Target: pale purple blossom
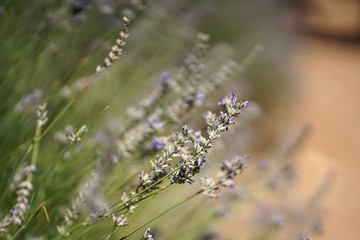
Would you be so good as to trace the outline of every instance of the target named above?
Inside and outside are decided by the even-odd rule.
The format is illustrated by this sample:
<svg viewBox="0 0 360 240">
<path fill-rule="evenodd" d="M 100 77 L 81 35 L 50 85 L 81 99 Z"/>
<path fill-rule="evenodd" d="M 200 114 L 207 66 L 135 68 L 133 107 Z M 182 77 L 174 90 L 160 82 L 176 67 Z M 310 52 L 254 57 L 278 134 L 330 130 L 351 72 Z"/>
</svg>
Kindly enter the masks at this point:
<svg viewBox="0 0 360 240">
<path fill-rule="evenodd" d="M 152 142 L 155 146 L 157 150 L 159 150 L 163 148 L 163 144 L 162 143 L 159 139 L 160 138 L 154 137 L 152 141 Z"/>
</svg>

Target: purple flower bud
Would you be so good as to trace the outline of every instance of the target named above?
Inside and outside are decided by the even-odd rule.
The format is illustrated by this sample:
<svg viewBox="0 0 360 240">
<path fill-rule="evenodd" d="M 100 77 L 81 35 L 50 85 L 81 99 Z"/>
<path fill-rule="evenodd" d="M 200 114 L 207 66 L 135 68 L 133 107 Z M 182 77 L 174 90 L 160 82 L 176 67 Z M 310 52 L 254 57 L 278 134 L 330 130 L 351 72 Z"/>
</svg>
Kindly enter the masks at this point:
<svg viewBox="0 0 360 240">
<path fill-rule="evenodd" d="M 165 71 L 161 73 L 161 78 L 164 80 L 168 78 L 169 77 L 169 73 L 166 71 Z"/>
<path fill-rule="evenodd" d="M 216 104 L 218 105 L 221 106 L 219 105 L 224 105 L 223 98 L 221 98 L 219 102 Z"/>
<path fill-rule="evenodd" d="M 195 95 L 195 99 L 198 100 L 206 98 L 205 97 L 205 95 L 201 93 L 199 93 Z"/>
<path fill-rule="evenodd" d="M 201 164 L 206 163 L 206 160 L 204 155 L 201 160 L 200 165 L 203 165 Z"/>
<path fill-rule="evenodd" d="M 160 140 L 156 137 L 154 137 L 152 141 L 152 143 L 154 143 L 157 150 L 159 150 L 163 148 L 163 145 Z"/>
<path fill-rule="evenodd" d="M 158 99 L 157 97 L 152 97 L 151 100 L 152 103 L 156 103 Z"/>
<path fill-rule="evenodd" d="M 248 108 L 248 101 L 245 101 L 243 105 L 243 107 Z"/>
<path fill-rule="evenodd" d="M 233 102 L 235 99 L 235 93 L 232 93 L 232 97 L 230 98 Z"/>
<path fill-rule="evenodd" d="M 157 121 L 159 120 L 153 120 L 152 122 L 152 126 L 157 129 L 159 129 L 163 128 L 165 124 L 162 122 Z"/>
</svg>

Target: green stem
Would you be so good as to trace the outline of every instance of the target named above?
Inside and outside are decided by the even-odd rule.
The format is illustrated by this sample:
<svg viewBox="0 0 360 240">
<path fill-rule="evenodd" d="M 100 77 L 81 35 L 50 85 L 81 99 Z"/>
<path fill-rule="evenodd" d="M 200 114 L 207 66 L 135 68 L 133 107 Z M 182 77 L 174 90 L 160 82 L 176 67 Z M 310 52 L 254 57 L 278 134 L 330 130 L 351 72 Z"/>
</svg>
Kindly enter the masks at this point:
<svg viewBox="0 0 360 240">
<path fill-rule="evenodd" d="M 33 148 L 33 143 L 30 143 L 30 144 L 27 149 L 25 153 L 18 163 L 16 165 L 15 170 L 14 170 L 12 175 L 8 178 L 7 183 L 4 189 L 1 194 L 0 201 L 1 202 L 3 198 L 4 197 L 6 192 L 9 188 L 10 184 L 12 181 L 15 175 L 15 174 L 18 170 L 22 164 L 25 160 L 26 158 L 31 152 Z"/>
<path fill-rule="evenodd" d="M 38 123 L 35 132 L 35 134 L 33 140 L 33 147 L 31 164 L 32 166 L 36 166 L 36 165 L 38 158 L 40 143 L 41 129 L 41 125 L 39 124 Z M 23 224 L 12 237 L 13 240 L 20 232 L 21 232 L 25 229 L 27 225 L 39 211 L 38 209 L 30 218 L 26 219 L 28 217 L 26 216 Z M 34 192 L 29 203 L 29 208 L 27 211 L 27 215 L 29 214 L 32 204 L 34 200 Z M 31 182 L 33 175 L 34 174 L 30 173 L 27 178 L 27 181 Z"/>
<path fill-rule="evenodd" d="M 145 163 L 126 179 L 126 180 L 113 190 L 109 197 L 113 197 L 116 192 L 117 194 L 117 190 L 121 189 L 129 183 L 132 179 L 136 177 L 141 170 L 148 167 L 150 164 L 150 162 L 148 161 Z"/>
<path fill-rule="evenodd" d="M 38 123 L 37 125 L 34 138 L 33 140 L 34 144 L 32 145 L 34 145 L 32 153 L 32 157 L 31 164 L 32 166 L 36 166 L 36 165 L 38 158 L 40 144 L 41 134 L 41 127 Z M 28 177 L 28 181 L 31 181 L 32 177 L 32 174 L 29 174 Z"/>
<path fill-rule="evenodd" d="M 166 186 L 162 188 L 155 193 L 150 196 L 152 197 L 148 199 L 142 206 L 137 209 L 137 211 L 136 211 L 128 217 L 128 222 L 131 219 L 138 213 L 142 210 L 157 196 L 158 196 L 159 193 L 167 188 L 172 185 L 171 183 Z M 118 232 L 121 228 L 117 228 L 116 230 L 112 232 L 110 237 L 114 234 Z M 110 239 L 109 236 L 104 240 L 106 240 Z"/>
<path fill-rule="evenodd" d="M 41 140 L 47 133 L 55 124 L 65 113 L 72 105 L 81 94 L 94 82 L 99 75 L 100 74 L 94 74 L 88 81 L 79 91 L 67 104 L 61 111 L 48 126 L 40 137 Z"/>
<path fill-rule="evenodd" d="M 153 195 L 158 195 L 160 191 L 162 191 L 166 189 L 167 188 L 173 184 L 171 183 L 167 185 L 168 186 L 163 187 L 159 190 L 156 192 L 151 193 L 148 195 L 136 201 L 132 202 L 132 204 L 135 204 L 140 202 L 146 199 L 152 197 L 156 197 Z M 126 209 L 127 207 L 125 206 L 123 207 L 116 212 L 119 213 L 121 211 Z M 131 215 L 132 217 L 135 213 Z"/>
<path fill-rule="evenodd" d="M 45 203 L 41 203 L 34 213 L 26 220 L 25 220 L 23 224 L 15 233 L 11 238 L 11 239 L 15 239 L 17 236 L 18 235 L 26 228 L 28 224 L 39 212 L 42 208 L 42 207 L 44 204 Z"/>
<path fill-rule="evenodd" d="M 48 126 L 44 131 L 42 135 L 40 137 L 41 140 L 47 133 L 64 114 L 71 106 L 74 102 L 75 100 L 74 98 L 70 100 L 67 104 L 61 111 Z"/>
<path fill-rule="evenodd" d="M 111 233 L 112 234 L 110 234 L 104 239 L 106 240 L 110 240 L 113 235 L 114 234 L 116 230 L 116 226 L 115 225 Z"/>
<path fill-rule="evenodd" d="M 148 198 L 152 196 L 153 196 L 153 198 L 159 194 L 159 193 L 167 188 L 173 184 L 170 184 L 162 188 L 156 192 L 143 198 L 136 202 L 133 203 L 135 203 L 139 202 Z M 73 237 L 73 240 L 75 240 L 81 237 L 86 233 L 90 231 L 90 230 L 94 228 L 95 224 L 93 224 L 89 227 L 79 235 L 75 237 Z M 77 225 L 77 227 L 72 230 L 74 231 L 83 225 Z M 105 218 L 103 218 L 96 222 L 97 223 L 102 222 Z M 122 209 L 120 210 L 122 210 L 126 208 L 126 206 Z M 138 211 L 136 213 L 140 211 L 138 209 Z M 131 218 L 132 217 L 128 218 L 131 219 Z M 93 220 L 92 218 L 91 220 Z"/>
<path fill-rule="evenodd" d="M 157 181 L 151 185 L 147 187 L 143 190 L 138 193 L 132 197 L 127 201 L 123 203 L 119 206 L 117 207 L 119 208 L 125 205 L 142 194 L 158 184 L 167 178 L 176 171 L 181 168 L 184 164 L 181 164 L 181 165 L 177 167 L 172 171 L 171 171 L 163 177 L 161 178 Z M 116 205 L 118 203 L 117 201 Z"/>
<path fill-rule="evenodd" d="M 145 226 L 154 221 L 168 212 L 181 205 L 192 199 L 196 196 L 203 192 L 203 190 L 201 190 L 181 201 L 164 211 L 157 215 L 140 226 L 124 236 L 125 237 L 120 238 L 120 240 L 123 240 L 127 238 Z"/>
</svg>

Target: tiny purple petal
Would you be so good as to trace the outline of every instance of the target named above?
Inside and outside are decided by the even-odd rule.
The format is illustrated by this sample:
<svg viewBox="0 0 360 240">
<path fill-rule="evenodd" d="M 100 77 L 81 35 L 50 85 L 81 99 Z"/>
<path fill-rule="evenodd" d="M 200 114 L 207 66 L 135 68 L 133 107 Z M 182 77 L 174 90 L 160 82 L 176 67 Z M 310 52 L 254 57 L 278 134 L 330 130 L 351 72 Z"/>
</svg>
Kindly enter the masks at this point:
<svg viewBox="0 0 360 240">
<path fill-rule="evenodd" d="M 205 97 L 205 95 L 201 93 L 199 93 L 195 95 L 195 99 L 198 100 L 206 98 Z"/>
<path fill-rule="evenodd" d="M 165 124 L 162 122 L 157 121 L 159 120 L 155 120 L 153 121 L 152 122 L 152 126 L 156 128 L 156 129 L 160 129 L 164 127 Z"/>
<path fill-rule="evenodd" d="M 169 76 L 169 72 L 165 71 L 161 73 L 161 78 L 163 79 L 167 79 Z"/>
<path fill-rule="evenodd" d="M 235 97 L 235 93 L 232 93 L 232 97 L 230 99 L 234 101 Z"/>
<path fill-rule="evenodd" d="M 243 105 L 245 108 L 248 108 L 248 103 L 250 102 L 246 101 L 245 101 Z"/>
<path fill-rule="evenodd" d="M 219 102 L 218 101 L 217 105 L 224 105 L 223 98 L 221 98 Z"/>
<path fill-rule="evenodd" d="M 201 136 L 201 129 L 200 131 L 194 132 L 195 136 L 197 137 Z"/>
<path fill-rule="evenodd" d="M 152 143 L 154 143 L 157 150 L 159 150 L 163 148 L 163 145 L 160 140 L 156 137 L 154 137 L 152 141 Z"/>
<path fill-rule="evenodd" d="M 152 97 L 151 100 L 152 103 L 156 103 L 158 99 L 157 97 Z"/>
</svg>

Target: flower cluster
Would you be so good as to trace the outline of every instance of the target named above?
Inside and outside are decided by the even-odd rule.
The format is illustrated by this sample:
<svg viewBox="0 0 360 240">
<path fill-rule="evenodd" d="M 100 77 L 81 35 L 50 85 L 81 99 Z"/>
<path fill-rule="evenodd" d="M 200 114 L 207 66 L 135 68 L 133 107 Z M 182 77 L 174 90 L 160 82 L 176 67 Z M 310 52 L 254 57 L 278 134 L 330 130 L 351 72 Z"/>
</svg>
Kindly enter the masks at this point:
<svg viewBox="0 0 360 240">
<path fill-rule="evenodd" d="M 149 112 L 159 101 L 163 97 L 171 90 L 169 83 L 170 80 L 168 72 L 163 72 L 161 75 L 161 82 L 157 87 L 149 95 L 144 97 L 135 104 L 127 109 L 127 113 L 129 117 L 133 119 L 140 120 L 149 114 Z"/>
<path fill-rule="evenodd" d="M 15 112 L 21 112 L 25 109 L 30 105 L 35 103 L 36 102 L 41 98 L 43 94 L 41 90 L 36 90 L 31 93 L 22 97 L 22 98 L 15 106 Z"/>
<path fill-rule="evenodd" d="M 66 224 L 67 225 L 56 226 L 59 233 L 65 236 L 69 235 L 69 233 L 67 230 L 68 227 L 74 223 L 79 216 L 80 212 L 78 206 L 82 204 L 84 201 L 84 197 L 81 191 L 79 195 L 76 199 L 76 200 L 72 205 L 71 209 L 67 209 L 65 213 L 64 212 L 64 217 Z"/>
<path fill-rule="evenodd" d="M 103 196 L 96 191 L 96 190 L 101 183 L 102 178 L 99 172 L 94 171 L 90 175 L 86 182 L 81 185 L 79 194 L 77 196 L 72 202 L 71 207 L 66 210 L 64 214 L 65 225 L 57 226 L 58 232 L 63 235 L 67 235 L 69 234 L 68 230 L 73 224 L 77 222 L 80 214 L 84 212 L 91 212 L 90 216 L 87 220 L 87 224 L 92 224 L 100 219 L 110 217 L 109 205 L 104 204 Z"/>
<path fill-rule="evenodd" d="M 88 131 L 88 127 L 86 125 L 82 125 L 80 129 L 75 133 L 74 132 L 70 132 L 67 137 L 69 141 L 73 142 L 77 142 L 82 140 L 81 139 L 80 135 L 87 132 Z"/>
<path fill-rule="evenodd" d="M 229 188 L 233 188 L 234 186 L 234 180 L 235 176 L 241 174 L 244 168 L 245 169 L 247 165 L 247 161 L 245 160 L 249 157 L 247 156 L 238 156 L 233 159 L 229 161 L 223 161 L 222 164 L 220 171 L 218 173 L 218 182 L 216 183 L 214 179 L 206 176 L 200 178 L 200 184 L 203 191 L 203 194 L 207 196 L 212 199 L 213 198 L 217 198 L 217 194 L 219 193 L 219 189 L 218 185 L 220 184 L 224 186 Z"/>
<path fill-rule="evenodd" d="M 139 199 L 139 197 L 132 198 L 137 194 L 134 192 L 130 192 L 132 193 L 128 194 L 125 192 L 124 192 L 121 198 L 121 200 L 125 205 L 127 208 L 129 213 L 134 213 L 134 208 L 135 210 L 138 206 L 133 204 L 133 203 L 138 201 Z"/>
<path fill-rule="evenodd" d="M 16 194 L 17 196 L 16 203 L 10 211 L 0 223 L 0 233 L 6 232 L 9 226 L 14 225 L 21 226 L 24 220 L 25 214 L 27 212 L 29 201 L 30 194 L 33 189 L 33 185 L 28 179 L 28 176 L 32 173 L 36 173 L 36 168 L 33 166 L 27 166 L 21 168 L 18 172 L 13 181 L 13 187 L 15 184 Z M 25 178 L 26 176 L 27 178 L 26 180 L 20 180 Z"/>
<path fill-rule="evenodd" d="M 212 141 L 220 137 L 220 132 L 227 130 L 229 125 L 234 123 L 233 118 L 240 114 L 241 109 L 247 107 L 247 102 L 238 101 L 234 95 L 230 98 L 224 98 L 222 101 L 226 112 L 220 112 L 219 117 L 209 111 L 207 115 L 211 115 L 211 119 L 206 119 L 208 127 L 207 130 L 207 137 L 202 136 L 201 131 L 196 132 L 193 129 L 186 125 L 182 127 L 182 131 L 174 133 L 169 136 L 156 138 L 156 143 L 163 151 L 162 155 L 158 155 L 155 161 L 151 161 L 152 169 L 151 173 L 140 172 L 139 176 L 142 189 L 144 189 L 150 186 L 164 176 L 170 171 L 173 171 L 169 178 L 172 183 L 184 184 L 185 182 L 194 183 L 193 176 L 199 172 L 201 167 L 206 161 L 204 156 L 213 145 Z M 170 166 L 170 161 L 175 157 L 180 157 L 180 161 L 174 169 Z"/>
<path fill-rule="evenodd" d="M 37 123 L 39 127 L 43 126 L 47 121 L 48 120 L 47 116 L 47 112 L 48 112 L 46 109 L 47 103 L 43 103 L 45 104 L 40 105 L 39 104 L 36 112 L 38 117 L 38 121 Z"/>
<path fill-rule="evenodd" d="M 151 185 L 159 179 L 167 174 L 167 172 L 173 170 L 170 166 L 170 161 L 175 157 L 188 158 L 187 154 L 189 150 L 189 146 L 185 144 L 190 143 L 197 138 L 193 130 L 186 125 L 182 127 L 182 132 L 178 132 L 166 137 L 159 137 L 157 140 L 158 144 L 162 146 L 162 155 L 158 155 L 154 161 L 151 161 L 152 170 L 150 173 L 146 173 L 143 171 L 140 172 L 139 177 L 141 181 L 141 187 L 145 188 Z"/>
<path fill-rule="evenodd" d="M 220 137 L 220 132 L 228 130 L 228 125 L 236 123 L 233 119 L 235 117 L 239 114 L 242 109 L 247 107 L 247 102 L 243 102 L 239 101 L 235 98 L 234 92 L 231 98 L 225 97 L 222 101 L 226 112 L 221 111 L 219 116 L 209 111 L 204 116 L 205 119 L 208 126 L 207 130 L 208 138 L 201 136 L 198 137 L 199 141 L 195 141 L 193 145 L 194 150 L 191 157 L 191 155 L 183 157 L 183 162 L 179 170 L 177 170 L 171 178 L 172 181 L 179 183 L 183 183 L 184 179 L 191 182 L 191 177 L 198 172 L 200 167 L 204 161 L 204 157 L 196 157 L 198 156 L 202 156 L 213 146 L 212 141 Z"/>
<path fill-rule="evenodd" d="M 238 156 L 233 159 L 229 161 L 224 161 L 223 160 L 221 169 L 218 174 L 218 177 L 220 184 L 229 188 L 233 188 L 234 184 L 234 177 L 242 173 L 242 172 L 247 166 L 247 160 L 248 156 L 247 155 L 245 156 Z"/>
<path fill-rule="evenodd" d="M 111 51 L 109 52 L 108 57 L 107 56 L 104 60 L 104 62 L 102 65 L 98 65 L 96 69 L 96 74 L 98 75 L 102 72 L 107 68 L 112 65 L 113 62 L 118 59 L 121 54 L 126 43 L 126 41 L 129 36 L 128 29 L 130 21 L 130 19 L 128 17 L 124 16 L 123 19 L 124 24 L 124 28 L 123 31 L 120 32 L 120 38 L 116 40 L 116 44 L 113 46 Z"/>
<path fill-rule="evenodd" d="M 147 228 L 147 230 L 145 232 L 142 240 L 154 240 L 153 236 L 150 234 L 151 229 L 149 228 Z"/>
<path fill-rule="evenodd" d="M 201 177 L 200 180 L 201 189 L 202 189 L 204 194 L 210 198 L 217 198 L 218 196 L 219 191 L 220 191 L 218 186 L 214 179 L 207 176 L 203 176 L 205 177 Z"/>
<path fill-rule="evenodd" d="M 113 213 L 112 215 L 112 219 L 114 223 L 115 227 L 121 227 L 126 226 L 128 225 L 127 220 L 126 216 L 125 218 L 123 214 L 118 217 L 116 217 Z"/>
<path fill-rule="evenodd" d="M 119 155 L 122 156 L 128 157 L 133 150 L 141 143 L 145 141 L 150 135 L 160 130 L 164 126 L 164 122 L 170 119 L 176 122 L 178 121 L 180 115 L 193 106 L 193 102 L 200 97 L 193 92 L 191 94 L 189 90 L 191 86 L 197 86 L 200 79 L 203 79 L 200 72 L 204 67 L 204 56 L 208 48 L 207 42 L 209 38 L 207 34 L 199 33 L 193 50 L 189 54 L 185 60 L 184 64 L 172 78 L 168 73 L 163 74 L 163 81 L 157 89 L 134 106 L 128 108 L 128 115 L 139 122 L 125 131 L 122 137 L 118 142 Z M 161 108 L 155 108 L 156 104 L 172 90 L 174 90 L 174 104 Z"/>
</svg>

